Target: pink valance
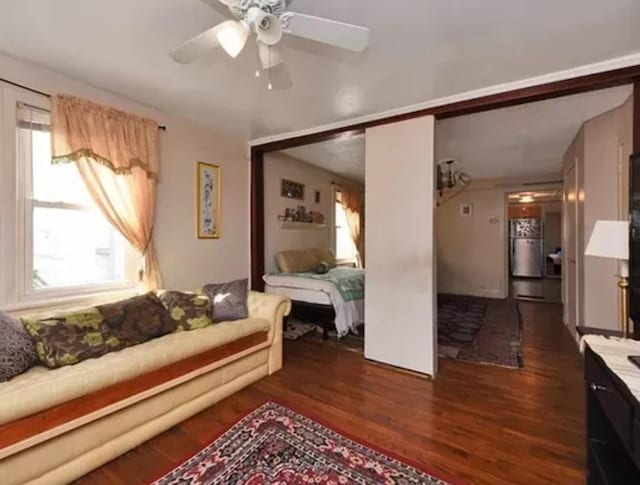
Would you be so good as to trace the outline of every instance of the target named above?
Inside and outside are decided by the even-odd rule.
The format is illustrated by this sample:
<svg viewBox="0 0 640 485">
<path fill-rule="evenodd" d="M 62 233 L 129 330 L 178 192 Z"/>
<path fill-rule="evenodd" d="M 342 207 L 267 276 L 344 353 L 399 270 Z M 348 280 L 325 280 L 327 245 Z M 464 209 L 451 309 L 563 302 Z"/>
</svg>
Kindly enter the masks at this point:
<svg viewBox="0 0 640 485">
<path fill-rule="evenodd" d="M 89 158 L 108 167 L 117 174 L 131 173 L 132 168 L 139 167 L 151 178 L 157 178 L 159 170 L 159 142 L 158 125 L 155 121 L 71 96 L 58 95 L 53 98 L 52 123 L 52 153 L 54 163 L 77 161 L 82 158 Z"/>
</svg>

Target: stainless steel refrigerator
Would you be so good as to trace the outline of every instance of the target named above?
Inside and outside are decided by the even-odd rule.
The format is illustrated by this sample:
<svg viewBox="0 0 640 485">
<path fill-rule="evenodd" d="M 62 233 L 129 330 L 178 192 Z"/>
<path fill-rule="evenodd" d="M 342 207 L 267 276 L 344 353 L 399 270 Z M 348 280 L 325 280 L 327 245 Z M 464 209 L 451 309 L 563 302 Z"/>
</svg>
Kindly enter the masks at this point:
<svg viewBox="0 0 640 485">
<path fill-rule="evenodd" d="M 542 277 L 544 273 L 544 250 L 543 229 L 541 219 L 514 219 L 510 221 L 510 261 L 511 275 L 517 277 Z"/>
</svg>

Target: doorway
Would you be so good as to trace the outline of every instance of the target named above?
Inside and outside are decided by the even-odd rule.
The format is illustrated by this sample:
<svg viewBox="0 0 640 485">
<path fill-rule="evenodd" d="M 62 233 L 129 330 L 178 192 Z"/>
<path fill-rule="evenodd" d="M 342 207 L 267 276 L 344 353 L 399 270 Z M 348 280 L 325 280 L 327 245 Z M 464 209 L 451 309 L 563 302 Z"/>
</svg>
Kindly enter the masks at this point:
<svg viewBox="0 0 640 485">
<path fill-rule="evenodd" d="M 509 296 L 514 299 L 555 303 L 562 303 L 563 250 L 562 245 L 562 186 L 547 189 L 512 193 L 507 195 L 508 215 L 507 237 L 509 278 Z"/>
</svg>

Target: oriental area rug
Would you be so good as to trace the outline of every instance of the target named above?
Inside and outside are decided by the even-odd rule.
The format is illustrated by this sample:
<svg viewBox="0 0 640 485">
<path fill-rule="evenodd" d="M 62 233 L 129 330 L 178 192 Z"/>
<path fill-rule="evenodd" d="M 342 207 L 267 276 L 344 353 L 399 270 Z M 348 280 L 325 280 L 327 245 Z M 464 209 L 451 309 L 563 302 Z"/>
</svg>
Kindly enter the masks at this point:
<svg viewBox="0 0 640 485">
<path fill-rule="evenodd" d="M 454 483 L 421 470 L 394 457 L 348 438 L 314 421 L 278 404 L 267 402 L 244 418 L 200 452 L 155 482 L 154 485 L 192 485 L 235 484 L 252 485 L 275 484 L 327 484 L 450 485 Z"/>
</svg>

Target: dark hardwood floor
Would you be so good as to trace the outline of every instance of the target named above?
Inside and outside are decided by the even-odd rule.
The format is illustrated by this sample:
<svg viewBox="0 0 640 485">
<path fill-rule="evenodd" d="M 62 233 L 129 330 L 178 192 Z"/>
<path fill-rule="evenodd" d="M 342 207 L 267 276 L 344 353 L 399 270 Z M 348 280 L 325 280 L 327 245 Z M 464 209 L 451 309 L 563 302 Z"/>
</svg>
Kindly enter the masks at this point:
<svg viewBox="0 0 640 485">
<path fill-rule="evenodd" d="M 585 480 L 585 410 L 581 360 L 576 345 L 561 322 L 561 309 L 559 305 L 524 302 L 520 304 L 524 325 L 524 370 L 515 370 L 444 360 L 440 361 L 441 371 L 436 381 L 429 381 L 366 362 L 356 353 L 340 350 L 312 341 L 286 342 L 285 366 L 282 371 L 249 387 L 90 474 L 78 484 L 131 484 L 144 483 L 191 453 L 195 453 L 244 414 L 271 398 L 298 411 L 319 417 L 333 427 L 423 464 L 430 469 L 476 484 L 563 484 L 582 484 Z"/>
</svg>

